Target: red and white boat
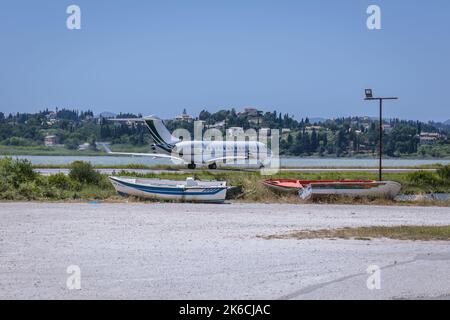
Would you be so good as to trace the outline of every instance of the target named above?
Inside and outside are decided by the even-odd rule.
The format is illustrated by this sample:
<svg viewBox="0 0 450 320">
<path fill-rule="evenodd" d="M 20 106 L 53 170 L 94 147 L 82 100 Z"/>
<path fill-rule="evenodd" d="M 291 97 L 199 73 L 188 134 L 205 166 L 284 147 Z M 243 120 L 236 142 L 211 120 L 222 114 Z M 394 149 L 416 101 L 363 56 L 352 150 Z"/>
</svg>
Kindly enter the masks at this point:
<svg viewBox="0 0 450 320">
<path fill-rule="evenodd" d="M 401 184 L 397 182 L 391 181 L 356 180 L 305 180 L 283 179 L 273 179 L 271 180 L 266 180 L 262 183 L 268 187 L 279 192 L 290 193 L 298 193 L 301 198 L 306 200 L 317 197 L 336 196 L 365 197 L 384 198 L 393 198 L 400 192 Z"/>
</svg>

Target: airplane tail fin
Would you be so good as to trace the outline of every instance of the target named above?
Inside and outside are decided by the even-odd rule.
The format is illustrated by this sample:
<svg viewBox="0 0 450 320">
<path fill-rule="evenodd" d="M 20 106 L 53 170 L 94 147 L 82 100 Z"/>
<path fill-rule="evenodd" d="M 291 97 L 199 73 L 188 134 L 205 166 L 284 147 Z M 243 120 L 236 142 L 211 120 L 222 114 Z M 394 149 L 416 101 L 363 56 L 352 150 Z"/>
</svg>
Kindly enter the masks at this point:
<svg viewBox="0 0 450 320">
<path fill-rule="evenodd" d="M 172 149 L 174 144 L 180 141 L 180 140 L 172 136 L 162 120 L 155 116 L 150 116 L 143 118 L 152 138 L 157 145 L 164 145 Z"/>
<path fill-rule="evenodd" d="M 169 131 L 162 120 L 155 116 L 151 115 L 143 118 L 128 118 L 108 119 L 109 121 L 120 122 L 126 122 L 133 123 L 137 122 L 141 123 L 143 122 L 147 128 L 153 140 L 157 146 L 170 153 L 176 143 L 180 142 L 180 140 L 171 135 Z"/>
</svg>

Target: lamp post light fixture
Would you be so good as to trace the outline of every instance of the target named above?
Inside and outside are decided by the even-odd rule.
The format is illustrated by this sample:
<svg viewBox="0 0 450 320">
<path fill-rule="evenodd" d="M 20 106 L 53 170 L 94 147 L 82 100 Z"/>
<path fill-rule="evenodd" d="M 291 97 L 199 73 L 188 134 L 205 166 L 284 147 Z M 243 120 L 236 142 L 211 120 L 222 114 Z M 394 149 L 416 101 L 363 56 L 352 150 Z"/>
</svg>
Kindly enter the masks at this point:
<svg viewBox="0 0 450 320">
<path fill-rule="evenodd" d="M 383 100 L 396 100 L 399 98 L 397 97 L 375 97 L 374 98 L 372 89 L 365 89 L 365 99 L 366 101 L 377 100 L 379 101 L 379 181 L 382 181 L 382 150 L 383 128 L 383 120 L 382 116 L 383 104 Z"/>
</svg>

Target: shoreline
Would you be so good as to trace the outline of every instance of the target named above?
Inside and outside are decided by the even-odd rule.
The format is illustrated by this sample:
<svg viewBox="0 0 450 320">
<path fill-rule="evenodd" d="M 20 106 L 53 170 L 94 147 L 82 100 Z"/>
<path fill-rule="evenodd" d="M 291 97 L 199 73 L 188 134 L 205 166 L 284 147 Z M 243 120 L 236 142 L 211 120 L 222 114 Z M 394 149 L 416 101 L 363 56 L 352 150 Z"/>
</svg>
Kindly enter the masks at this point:
<svg viewBox="0 0 450 320">
<path fill-rule="evenodd" d="M 8 156 L 12 157 L 17 156 L 49 156 L 62 157 L 66 156 L 75 157 L 80 156 L 97 157 L 121 157 L 125 158 L 130 156 L 124 155 L 112 155 L 108 153 L 101 151 L 76 151 L 70 152 L 54 153 L 50 151 L 42 151 L 33 152 L 16 150 L 9 152 L 2 152 L 0 147 L 0 156 Z M 306 159 L 343 159 L 366 160 L 377 160 L 377 155 L 357 156 L 347 156 L 337 157 L 334 155 L 321 156 L 317 155 L 301 155 L 297 156 L 281 156 L 281 159 L 299 159 L 297 158 Z M 435 161 L 450 160 L 450 156 L 440 157 L 442 158 L 430 157 L 419 157 L 416 155 L 403 155 L 400 157 L 383 157 L 384 160 L 437 160 Z"/>
</svg>

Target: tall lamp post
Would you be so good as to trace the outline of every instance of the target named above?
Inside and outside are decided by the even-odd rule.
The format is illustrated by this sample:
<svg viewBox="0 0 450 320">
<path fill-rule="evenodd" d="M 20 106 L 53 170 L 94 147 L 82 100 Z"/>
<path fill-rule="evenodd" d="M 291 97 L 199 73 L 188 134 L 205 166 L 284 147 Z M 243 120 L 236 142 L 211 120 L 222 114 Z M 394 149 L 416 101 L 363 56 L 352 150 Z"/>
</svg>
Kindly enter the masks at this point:
<svg viewBox="0 0 450 320">
<path fill-rule="evenodd" d="M 366 101 L 375 100 L 379 100 L 379 181 L 382 181 L 382 150 L 383 128 L 383 121 L 382 114 L 383 104 L 383 100 L 396 100 L 399 98 L 397 97 L 374 97 L 373 94 L 372 89 L 365 89 L 365 99 Z"/>
</svg>

